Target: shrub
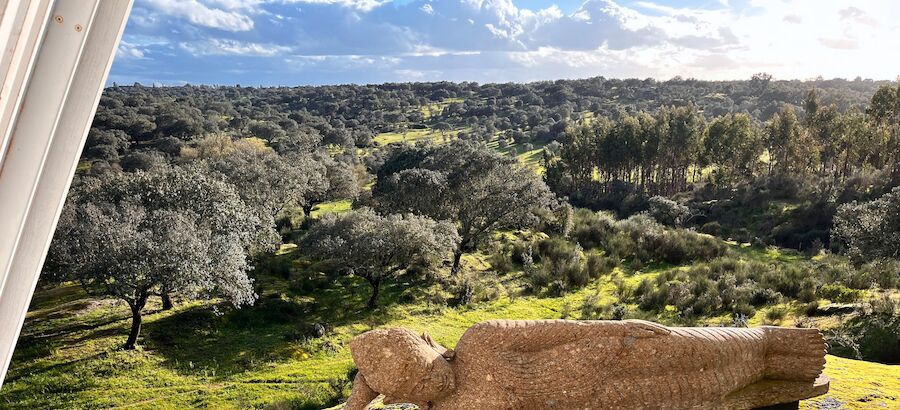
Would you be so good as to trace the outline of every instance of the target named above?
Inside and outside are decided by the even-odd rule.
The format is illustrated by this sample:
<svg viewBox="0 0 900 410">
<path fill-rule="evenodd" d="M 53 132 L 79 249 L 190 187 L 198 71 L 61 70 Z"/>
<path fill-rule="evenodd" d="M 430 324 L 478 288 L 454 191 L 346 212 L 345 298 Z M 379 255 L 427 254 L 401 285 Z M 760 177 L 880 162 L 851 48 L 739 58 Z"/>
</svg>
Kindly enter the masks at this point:
<svg viewBox="0 0 900 410">
<path fill-rule="evenodd" d="M 592 254 L 586 258 L 581 246 L 561 238 L 550 238 L 536 241 L 521 253 L 523 269 L 533 292 L 538 292 L 544 290 L 556 295 L 562 294 L 570 289 L 584 286 L 593 279 L 610 272 L 614 266 L 614 262 L 602 255 Z"/>
<path fill-rule="evenodd" d="M 705 223 L 700 227 L 699 231 L 711 235 L 716 236 L 720 235 L 722 228 L 720 223 L 715 221 Z"/>
<path fill-rule="evenodd" d="M 571 315 L 571 310 L 572 308 L 570 302 L 567 300 L 563 302 L 563 303 L 560 310 L 560 318 L 563 319 L 568 319 Z"/>
<path fill-rule="evenodd" d="M 575 224 L 571 234 L 572 238 L 585 249 L 603 248 L 607 247 L 607 243 L 611 236 L 617 231 L 615 218 L 606 213 L 598 213 L 592 212 L 586 209 L 579 209 L 574 212 Z"/>
<path fill-rule="evenodd" d="M 598 317 L 602 311 L 602 307 L 600 304 L 600 296 L 597 294 L 591 294 L 585 296 L 582 302 L 581 311 L 581 319 L 584 320 L 590 319 L 594 319 Z"/>
<path fill-rule="evenodd" d="M 595 253 L 590 253 L 587 258 L 587 262 L 586 269 L 588 274 L 591 278 L 595 278 L 612 273 L 616 266 L 616 262 L 614 259 Z"/>
<path fill-rule="evenodd" d="M 700 260 L 707 260 L 723 255 L 727 248 L 724 243 L 716 238 L 684 229 L 668 229 L 646 214 L 640 214 L 618 221 L 604 213 L 591 213 L 580 209 L 575 216 L 576 223 L 572 235 L 573 239 L 585 249 L 601 248 L 611 257 L 617 259 L 630 259 L 644 263 L 656 261 L 678 264 Z"/>
<path fill-rule="evenodd" d="M 819 290 L 819 295 L 824 298 L 837 303 L 851 303 L 859 300 L 862 296 L 862 291 L 848 288 L 841 284 L 833 283 L 829 283 L 822 286 Z"/>
<path fill-rule="evenodd" d="M 628 313 L 628 309 L 626 305 L 620 304 L 615 304 L 608 307 L 604 315 L 608 320 L 621 320 L 625 319 Z"/>
<path fill-rule="evenodd" d="M 829 353 L 842 356 L 891 364 L 900 363 L 900 302 L 892 300 L 888 295 L 883 298 L 873 302 L 871 314 L 858 316 L 839 327 L 827 332 L 826 337 L 829 347 Z"/>
<path fill-rule="evenodd" d="M 784 307 L 780 306 L 774 306 L 765 311 L 765 317 L 767 324 L 776 324 L 781 322 L 785 318 L 787 311 Z"/>
<path fill-rule="evenodd" d="M 649 213 L 656 221 L 669 226 L 681 226 L 691 218 L 692 212 L 690 208 L 667 198 L 659 196 L 655 196 L 648 199 Z"/>
<path fill-rule="evenodd" d="M 491 254 L 489 258 L 489 262 L 492 268 L 497 272 L 501 274 L 508 273 L 515 270 L 515 264 L 513 261 L 511 254 L 501 249 L 501 250 L 496 253 Z"/>
<path fill-rule="evenodd" d="M 796 295 L 799 291 L 805 269 L 795 270 L 790 266 L 770 265 L 759 262 L 742 260 L 734 257 L 721 257 L 706 263 L 697 264 L 685 270 L 673 269 L 661 273 L 652 280 L 643 280 L 633 292 L 641 308 L 647 310 L 662 310 L 668 305 L 674 306 L 684 317 L 714 314 L 725 312 L 736 312 L 751 316 L 757 307 L 780 302 L 783 296 L 782 292 L 790 292 Z"/>
<path fill-rule="evenodd" d="M 865 264 L 858 271 L 858 275 L 863 278 L 865 282 L 876 285 L 883 289 L 896 289 L 900 288 L 900 261 L 896 260 L 878 260 Z"/>
<path fill-rule="evenodd" d="M 451 277 L 444 285 L 450 293 L 450 299 L 446 302 L 452 306 L 461 306 L 491 301 L 499 298 L 508 292 L 503 285 L 498 276 L 492 272 L 481 272 L 477 274 L 462 274 L 455 277 Z M 440 298 L 435 298 L 434 303 L 440 303 Z"/>
<path fill-rule="evenodd" d="M 800 284 L 800 290 L 797 296 L 798 299 L 803 302 L 814 302 L 817 298 L 817 283 L 815 279 L 811 277 L 803 278 Z"/>
<path fill-rule="evenodd" d="M 753 317 L 755 314 L 755 309 L 751 306 L 744 302 L 742 302 L 733 307 L 732 312 L 735 315 L 742 315 L 746 317 Z"/>
<path fill-rule="evenodd" d="M 819 305 L 818 301 L 812 301 L 808 303 L 807 303 L 804 309 L 806 316 L 816 316 L 819 312 Z"/>
</svg>

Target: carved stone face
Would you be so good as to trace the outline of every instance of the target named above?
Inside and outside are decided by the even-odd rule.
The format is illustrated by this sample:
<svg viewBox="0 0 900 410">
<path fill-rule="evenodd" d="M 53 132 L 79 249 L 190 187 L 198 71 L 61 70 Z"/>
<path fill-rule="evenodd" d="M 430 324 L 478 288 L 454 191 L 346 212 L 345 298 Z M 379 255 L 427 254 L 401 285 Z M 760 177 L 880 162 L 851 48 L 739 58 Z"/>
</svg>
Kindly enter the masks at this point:
<svg viewBox="0 0 900 410">
<path fill-rule="evenodd" d="M 452 367 L 434 344 L 406 329 L 394 329 L 382 329 L 366 332 L 354 338 L 350 345 L 353 359 L 367 383 L 373 390 L 384 395 L 393 401 L 414 402 L 423 402 L 432 401 L 446 396 L 456 388 Z"/>
</svg>

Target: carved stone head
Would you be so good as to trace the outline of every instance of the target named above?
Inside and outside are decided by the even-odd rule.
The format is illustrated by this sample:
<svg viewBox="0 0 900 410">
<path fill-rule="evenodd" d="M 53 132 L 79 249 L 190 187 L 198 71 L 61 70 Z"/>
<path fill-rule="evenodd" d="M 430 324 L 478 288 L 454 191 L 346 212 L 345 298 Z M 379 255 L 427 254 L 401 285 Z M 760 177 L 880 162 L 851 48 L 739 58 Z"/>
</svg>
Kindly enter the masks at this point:
<svg viewBox="0 0 900 410">
<path fill-rule="evenodd" d="M 353 339 L 350 344 L 352 356 L 366 382 L 371 389 L 386 396 L 386 402 L 395 401 L 418 403 L 432 401 L 446 396 L 455 390 L 455 383 L 453 370 L 448 361 L 453 353 L 437 344 L 426 335 L 419 336 L 409 330 L 400 328 L 374 330 L 362 334 Z"/>
</svg>

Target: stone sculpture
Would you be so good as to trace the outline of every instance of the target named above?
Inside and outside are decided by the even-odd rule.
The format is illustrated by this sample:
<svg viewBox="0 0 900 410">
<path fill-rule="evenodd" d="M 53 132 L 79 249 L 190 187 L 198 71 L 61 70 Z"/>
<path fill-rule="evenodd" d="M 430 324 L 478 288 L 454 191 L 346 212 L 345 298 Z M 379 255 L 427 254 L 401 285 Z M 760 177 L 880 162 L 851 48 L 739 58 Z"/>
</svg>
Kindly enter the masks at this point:
<svg viewBox="0 0 900 410">
<path fill-rule="evenodd" d="M 434 342 L 427 334 L 419 336 L 407 329 L 399 328 L 373 330 L 357 336 L 350 345 L 353 358 L 359 369 L 346 410 L 362 410 L 381 393 L 385 403 L 412 403 L 423 409 L 448 410 L 497 409 L 750 409 L 795 402 L 823 394 L 828 391 L 829 381 L 822 373 L 826 345 L 817 329 L 767 327 L 749 328 L 671 328 L 645 321 L 494 320 L 475 324 L 464 333 L 453 351 Z"/>
</svg>

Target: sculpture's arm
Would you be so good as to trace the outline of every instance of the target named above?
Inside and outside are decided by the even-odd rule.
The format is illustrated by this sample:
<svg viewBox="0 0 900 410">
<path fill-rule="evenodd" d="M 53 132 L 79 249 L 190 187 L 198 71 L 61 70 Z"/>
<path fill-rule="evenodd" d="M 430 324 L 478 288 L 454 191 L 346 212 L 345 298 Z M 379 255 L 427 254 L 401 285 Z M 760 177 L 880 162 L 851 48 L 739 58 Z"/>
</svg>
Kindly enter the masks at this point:
<svg viewBox="0 0 900 410">
<path fill-rule="evenodd" d="M 462 337 L 456 347 L 456 359 L 464 363 L 477 363 L 479 367 L 475 372 L 484 372 L 508 393 L 522 400 L 543 397 L 551 397 L 564 391 L 573 398 L 586 395 L 605 374 L 614 371 L 620 352 L 635 344 L 638 339 L 662 337 L 671 332 L 663 326 L 641 321 L 582 321 L 548 320 L 531 321 L 515 320 L 496 320 L 483 322 L 472 326 Z"/>
<path fill-rule="evenodd" d="M 663 326 L 650 322 L 635 320 L 613 321 L 524 320 L 491 320 L 474 324 L 460 339 L 457 349 L 461 349 L 468 344 L 489 344 L 493 350 L 529 352 L 538 351 L 585 339 L 596 338 L 614 338 L 633 339 L 663 336 L 669 334 L 670 330 Z"/>
<path fill-rule="evenodd" d="M 370 403 L 378 396 L 378 393 L 371 389 L 371 387 L 366 383 L 365 379 L 361 373 L 357 373 L 353 383 L 352 393 L 344 407 L 344 410 L 365 410 Z"/>
</svg>

